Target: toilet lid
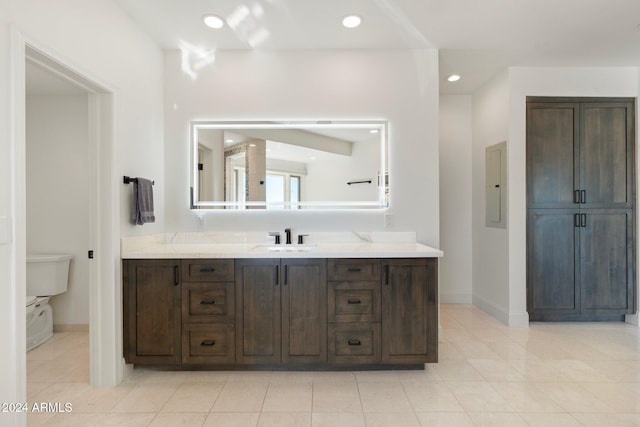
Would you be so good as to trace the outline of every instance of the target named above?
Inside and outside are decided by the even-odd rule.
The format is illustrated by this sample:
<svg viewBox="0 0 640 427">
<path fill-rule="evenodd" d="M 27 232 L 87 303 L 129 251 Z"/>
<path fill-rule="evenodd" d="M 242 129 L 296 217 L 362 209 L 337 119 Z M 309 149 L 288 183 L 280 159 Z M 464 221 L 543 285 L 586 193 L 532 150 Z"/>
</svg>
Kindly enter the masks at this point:
<svg viewBox="0 0 640 427">
<path fill-rule="evenodd" d="M 27 296 L 26 299 L 26 305 L 27 307 L 31 305 L 35 304 L 38 297 L 36 296 Z"/>
</svg>

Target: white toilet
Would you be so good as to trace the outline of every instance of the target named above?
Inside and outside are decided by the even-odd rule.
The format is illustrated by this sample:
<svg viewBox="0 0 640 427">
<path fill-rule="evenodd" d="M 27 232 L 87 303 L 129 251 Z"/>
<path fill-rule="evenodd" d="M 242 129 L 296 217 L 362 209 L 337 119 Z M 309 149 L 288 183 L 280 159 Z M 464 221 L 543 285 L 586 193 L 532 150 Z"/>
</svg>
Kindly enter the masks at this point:
<svg viewBox="0 0 640 427">
<path fill-rule="evenodd" d="M 52 309 L 48 302 L 50 297 L 67 291 L 68 287 L 69 266 L 72 254 L 27 254 L 26 272 L 27 304 L 26 311 L 27 338 L 26 342 L 28 351 L 47 341 L 53 334 L 53 324 Z"/>
</svg>

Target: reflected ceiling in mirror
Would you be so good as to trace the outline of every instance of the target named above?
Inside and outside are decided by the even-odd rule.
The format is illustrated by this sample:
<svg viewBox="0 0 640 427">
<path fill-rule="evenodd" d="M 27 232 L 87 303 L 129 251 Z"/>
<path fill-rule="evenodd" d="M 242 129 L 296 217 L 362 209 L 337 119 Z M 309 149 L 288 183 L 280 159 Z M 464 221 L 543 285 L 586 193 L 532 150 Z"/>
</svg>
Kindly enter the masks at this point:
<svg viewBox="0 0 640 427">
<path fill-rule="evenodd" d="M 282 209 L 297 210 L 320 209 L 382 209 L 388 207 L 389 193 L 387 122 L 379 120 L 363 121 L 245 121 L 241 122 L 199 121 L 191 123 L 191 209 Z"/>
</svg>

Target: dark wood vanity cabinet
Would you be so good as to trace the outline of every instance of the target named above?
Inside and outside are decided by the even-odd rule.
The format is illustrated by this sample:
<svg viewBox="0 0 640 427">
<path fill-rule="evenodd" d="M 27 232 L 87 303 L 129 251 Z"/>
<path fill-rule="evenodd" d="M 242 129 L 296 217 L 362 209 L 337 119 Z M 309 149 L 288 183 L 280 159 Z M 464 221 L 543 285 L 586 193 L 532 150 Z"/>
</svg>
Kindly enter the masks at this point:
<svg viewBox="0 0 640 427">
<path fill-rule="evenodd" d="M 242 364 L 303 364 L 327 362 L 326 343 L 327 324 L 326 295 L 326 259 L 244 259 L 236 261 L 236 301 L 238 314 L 236 323 L 237 361 Z"/>
<path fill-rule="evenodd" d="M 388 259 L 382 261 L 382 362 L 391 364 L 437 362 L 437 294 L 435 284 L 437 284 L 437 261 L 433 259 L 419 259 Z"/>
<path fill-rule="evenodd" d="M 328 294 L 329 332 L 328 338 L 329 362 L 339 364 L 375 364 L 381 362 L 381 294 L 380 269 L 381 263 L 379 259 L 329 259 L 328 264 Z"/>
<path fill-rule="evenodd" d="M 128 363 L 152 365 L 216 366 L 229 368 L 235 366 L 273 367 L 282 366 L 318 368 L 336 366 L 414 366 L 437 360 L 437 258 L 383 259 L 287 259 L 240 259 L 124 260 L 124 314 L 125 358 Z"/>
<path fill-rule="evenodd" d="M 123 322 L 124 326 L 123 343 L 125 360 L 129 363 L 159 365 L 177 365 L 181 363 L 181 327 L 180 260 L 123 260 L 123 269 L 124 288 L 123 297 L 124 311 Z"/>
<path fill-rule="evenodd" d="M 182 364 L 231 364 L 235 362 L 235 301 L 234 282 L 235 276 L 233 259 L 194 259 L 181 261 L 182 279 Z"/>
</svg>

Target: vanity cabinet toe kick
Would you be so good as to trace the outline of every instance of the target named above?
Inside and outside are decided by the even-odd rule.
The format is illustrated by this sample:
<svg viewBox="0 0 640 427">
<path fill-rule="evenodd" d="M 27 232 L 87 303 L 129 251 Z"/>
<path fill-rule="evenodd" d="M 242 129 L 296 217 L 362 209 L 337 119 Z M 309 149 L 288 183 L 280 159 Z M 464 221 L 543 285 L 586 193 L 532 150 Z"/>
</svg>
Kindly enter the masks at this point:
<svg viewBox="0 0 640 427">
<path fill-rule="evenodd" d="M 420 258 L 244 259 L 123 259 L 123 296 L 124 356 L 127 363 L 176 369 L 292 369 L 312 370 L 361 369 L 424 369 L 424 364 L 437 362 L 437 258 Z"/>
</svg>

